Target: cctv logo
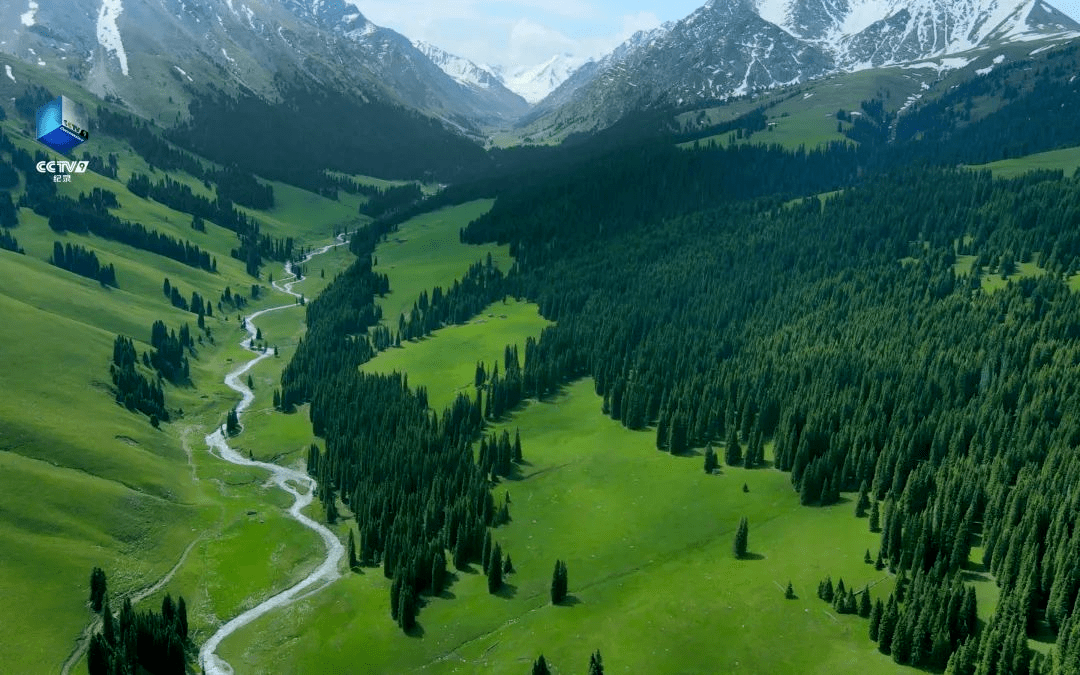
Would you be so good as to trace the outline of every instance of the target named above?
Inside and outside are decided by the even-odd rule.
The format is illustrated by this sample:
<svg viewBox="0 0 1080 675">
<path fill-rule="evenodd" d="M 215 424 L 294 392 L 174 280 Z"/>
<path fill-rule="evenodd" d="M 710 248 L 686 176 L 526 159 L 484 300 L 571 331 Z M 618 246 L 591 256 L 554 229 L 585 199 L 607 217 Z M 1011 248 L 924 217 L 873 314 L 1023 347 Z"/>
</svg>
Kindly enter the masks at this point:
<svg viewBox="0 0 1080 675">
<path fill-rule="evenodd" d="M 37 110 L 37 140 L 57 152 L 67 154 L 89 138 L 84 114 L 81 108 L 65 96 L 61 96 Z"/>
<path fill-rule="evenodd" d="M 74 161 L 70 162 L 66 161 L 41 161 L 36 164 L 36 170 L 40 173 L 85 173 L 88 167 L 89 161 Z"/>
</svg>

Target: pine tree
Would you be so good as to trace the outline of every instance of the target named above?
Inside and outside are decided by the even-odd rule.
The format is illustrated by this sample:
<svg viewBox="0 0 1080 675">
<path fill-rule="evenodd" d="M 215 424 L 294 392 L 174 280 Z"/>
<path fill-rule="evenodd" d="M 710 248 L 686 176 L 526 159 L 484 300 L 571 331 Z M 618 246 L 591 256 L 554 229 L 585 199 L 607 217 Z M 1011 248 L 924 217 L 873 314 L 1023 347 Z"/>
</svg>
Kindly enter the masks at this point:
<svg viewBox="0 0 1080 675">
<path fill-rule="evenodd" d="M 880 598 L 874 603 L 869 615 L 869 638 L 873 641 L 878 641 L 878 633 L 880 624 L 884 610 L 884 606 Z"/>
<path fill-rule="evenodd" d="M 504 562 L 503 567 L 503 574 L 504 576 L 515 572 L 510 556 L 507 552 Z"/>
<path fill-rule="evenodd" d="M 482 565 L 482 569 L 485 574 L 488 572 L 492 549 L 492 544 L 490 532 L 489 530 L 485 530 L 482 548 L 482 556 L 481 561 Z"/>
<path fill-rule="evenodd" d="M 439 595 L 445 587 L 447 571 L 447 560 L 442 550 L 438 550 L 433 557 L 431 577 L 432 595 Z"/>
<path fill-rule="evenodd" d="M 500 545 L 496 543 L 491 553 L 488 567 L 487 580 L 488 590 L 490 594 L 494 594 L 501 589 L 503 581 L 502 575 L 503 573 L 503 565 L 502 554 Z"/>
<path fill-rule="evenodd" d="M 90 603 L 92 611 L 96 612 L 100 612 L 107 595 L 107 584 L 105 572 L 99 567 L 94 567 L 90 577 Z"/>
<path fill-rule="evenodd" d="M 878 647 L 880 652 L 887 655 L 891 653 L 893 637 L 898 623 L 898 611 L 897 604 L 894 597 L 890 596 L 889 600 L 882 615 L 881 621 L 878 626 Z"/>
<path fill-rule="evenodd" d="M 863 589 L 860 595 L 858 610 L 858 616 L 865 618 L 869 618 L 872 609 L 868 586 Z"/>
<path fill-rule="evenodd" d="M 742 451 L 738 441 L 737 433 L 734 426 L 730 424 L 725 447 L 725 462 L 730 466 L 736 466 L 740 464 L 742 459 Z"/>
<path fill-rule="evenodd" d="M 604 672 L 601 655 L 599 650 L 598 650 L 590 656 L 589 668 L 588 675 L 603 675 Z"/>
<path fill-rule="evenodd" d="M 796 598 L 791 581 L 789 580 L 786 587 L 784 597 L 787 599 L 794 599 Z"/>
<path fill-rule="evenodd" d="M 566 597 L 568 588 L 567 569 L 565 563 L 560 560 L 556 560 L 551 586 L 551 600 L 553 604 L 560 604 Z"/>
<path fill-rule="evenodd" d="M 348 533 L 347 550 L 349 569 L 356 569 L 358 566 L 358 561 L 356 553 L 354 535 L 351 526 Z"/>
<path fill-rule="evenodd" d="M 533 664 L 532 675 L 550 675 L 550 670 L 542 653 Z"/>
<path fill-rule="evenodd" d="M 715 452 L 710 444 L 706 446 L 704 458 L 704 471 L 708 474 L 712 474 L 718 466 L 718 460 Z"/>
<path fill-rule="evenodd" d="M 746 556 L 748 543 L 748 520 L 744 515 L 740 521 L 734 538 L 733 551 L 735 557 L 740 559 Z"/>
<path fill-rule="evenodd" d="M 227 413 L 226 430 L 227 434 L 231 436 L 236 434 L 240 431 L 240 427 L 237 413 L 235 407 Z"/>
<path fill-rule="evenodd" d="M 864 554 L 864 563 L 867 564 L 871 564 L 873 563 L 873 559 L 868 549 L 867 548 Z"/>
<path fill-rule="evenodd" d="M 869 520 L 869 528 L 871 532 L 876 532 L 880 531 L 880 513 L 878 501 L 875 499 L 871 501 Z"/>
<path fill-rule="evenodd" d="M 858 519 L 866 515 L 866 511 L 870 506 L 870 500 L 868 494 L 868 486 L 866 480 L 863 480 L 860 486 L 856 502 L 855 515 Z"/>
<path fill-rule="evenodd" d="M 187 643 L 189 630 L 186 604 L 185 600 L 183 596 L 179 596 L 176 607 L 176 620 L 177 632 L 180 638 Z"/>
</svg>

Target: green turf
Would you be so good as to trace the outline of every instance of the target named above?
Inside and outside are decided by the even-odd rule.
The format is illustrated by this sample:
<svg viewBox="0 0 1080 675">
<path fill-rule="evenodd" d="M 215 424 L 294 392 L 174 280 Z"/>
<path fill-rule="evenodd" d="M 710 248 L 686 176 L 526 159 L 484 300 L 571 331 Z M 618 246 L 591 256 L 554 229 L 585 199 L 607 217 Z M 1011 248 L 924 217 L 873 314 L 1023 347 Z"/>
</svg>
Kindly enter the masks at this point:
<svg viewBox="0 0 1080 675">
<path fill-rule="evenodd" d="M 401 348 L 393 348 L 383 352 L 360 368 L 366 372 L 387 373 L 397 371 L 409 373 L 409 385 L 427 387 L 429 404 L 436 412 L 451 404 L 459 393 L 470 395 L 473 390 L 476 361 L 483 360 L 489 369 L 497 362 L 502 366 L 504 347 L 509 344 L 518 344 L 519 355 L 523 356 L 525 339 L 530 336 L 538 337 L 541 330 L 550 323 L 539 315 L 537 305 L 511 300 L 505 303 L 497 302 L 487 307 L 481 315 L 465 325 L 446 327 L 421 340 L 403 344 Z"/>
<path fill-rule="evenodd" d="M 423 214 L 403 223 L 376 248 L 377 263 L 375 270 L 388 276 L 391 292 L 380 300 L 385 320 L 396 330 L 397 318 L 402 312 L 408 312 L 423 291 L 430 293 L 435 286 L 442 286 L 445 291 L 468 270 L 469 265 L 483 259 L 490 253 L 499 267 L 505 271 L 510 267 L 509 246 L 484 245 L 472 246 L 460 243 L 458 231 L 471 221 L 490 210 L 494 200 L 478 200 Z"/>
<path fill-rule="evenodd" d="M 1003 160 L 981 165 L 973 165 L 968 168 L 979 170 L 988 169 L 993 173 L 995 178 L 1012 178 L 1033 170 L 1062 170 L 1066 176 L 1071 177 L 1080 169 L 1080 147 L 1073 147 L 1028 155 L 1023 157 Z"/>
<path fill-rule="evenodd" d="M 885 579 L 872 592 L 877 598 L 890 588 L 886 575 L 861 562 L 864 550 L 877 546 L 877 537 L 852 516 L 850 502 L 826 509 L 801 508 L 786 473 L 725 468 L 720 475 L 708 476 L 701 471 L 701 456 L 675 457 L 654 450 L 652 433 L 631 432 L 599 414 L 600 401 L 587 379 L 574 384 L 553 401 L 530 404 L 505 425 L 522 431 L 526 462 L 520 477 L 497 485 L 495 495 L 510 492 L 512 523 L 495 531 L 495 539 L 512 555 L 516 569 L 503 596 L 488 596 L 481 574 L 460 571 L 444 598 L 429 599 L 420 616 L 420 637 L 403 636 L 386 614 L 387 582 L 378 569 L 366 570 L 289 609 L 256 622 L 225 643 L 221 654 L 240 670 L 262 671 L 271 663 L 284 671 L 484 673 L 520 673 L 541 650 L 562 673 L 583 670 L 592 649 L 601 649 L 609 672 L 690 673 L 735 671 L 780 673 L 903 672 L 865 637 L 866 620 L 835 614 L 814 595 L 817 582 L 828 573 L 858 587 Z M 551 607 L 547 595 L 555 558 L 567 560 L 572 601 L 567 607 Z M 730 547 L 737 520 L 749 517 L 751 560 L 733 560 Z M 800 599 L 784 601 L 782 587 L 791 579 Z"/>
</svg>

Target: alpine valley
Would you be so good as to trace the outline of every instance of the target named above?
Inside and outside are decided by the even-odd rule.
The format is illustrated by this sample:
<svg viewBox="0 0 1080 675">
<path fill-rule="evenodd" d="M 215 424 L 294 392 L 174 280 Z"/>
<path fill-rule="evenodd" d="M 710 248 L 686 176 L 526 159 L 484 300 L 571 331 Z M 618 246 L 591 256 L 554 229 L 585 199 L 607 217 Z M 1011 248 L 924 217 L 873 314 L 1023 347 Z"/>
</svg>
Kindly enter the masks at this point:
<svg viewBox="0 0 1080 675">
<path fill-rule="evenodd" d="M 368 21 L 362 0 L 0 0 L 0 506 L 0 672 L 93 675 L 280 673 L 522 673 L 1080 675 L 1080 124 L 1080 25 L 1043 0 L 712 0 L 682 19 L 637 32 L 604 56 L 558 53 L 537 64 L 483 64 Z M 59 99 L 83 109 L 78 146 L 63 158 L 38 136 L 39 111 Z"/>
</svg>

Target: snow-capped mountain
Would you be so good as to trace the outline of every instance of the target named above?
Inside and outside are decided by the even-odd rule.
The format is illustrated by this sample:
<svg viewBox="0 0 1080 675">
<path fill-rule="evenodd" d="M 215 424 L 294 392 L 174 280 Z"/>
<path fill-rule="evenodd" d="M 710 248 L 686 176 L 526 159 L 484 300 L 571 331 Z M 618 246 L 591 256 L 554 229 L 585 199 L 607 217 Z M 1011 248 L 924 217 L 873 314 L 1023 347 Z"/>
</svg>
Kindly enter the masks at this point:
<svg viewBox="0 0 1080 675">
<path fill-rule="evenodd" d="M 505 84 L 495 70 L 486 66 L 479 65 L 467 59 L 450 53 L 438 47 L 422 41 L 414 40 L 412 45 L 445 73 L 457 82 L 474 90 L 480 97 L 487 98 L 504 110 L 506 117 L 518 117 L 530 108 L 525 99 Z"/>
<path fill-rule="evenodd" d="M 539 104 L 521 123 L 528 134 L 590 130 L 607 126 L 631 110 L 653 106 L 675 106 L 731 97 L 807 80 L 835 72 L 918 61 L 1014 41 L 1080 37 L 1080 25 L 1042 0 L 712 0 L 667 30 L 633 38 L 617 50 L 621 58 L 608 57 L 591 68 L 587 66 Z"/>
<path fill-rule="evenodd" d="M 502 66 L 479 65 L 465 58 L 450 53 L 438 47 L 419 40 L 414 40 L 413 45 L 448 75 L 462 84 L 487 90 L 506 90 L 530 103 L 534 103 L 544 98 L 589 60 L 567 54 L 556 55 L 541 64 L 529 67 L 520 67 L 509 70 Z"/>
<path fill-rule="evenodd" d="M 544 98 L 569 78 L 579 69 L 592 60 L 567 54 L 558 54 L 544 62 L 534 66 L 514 69 L 500 74 L 507 87 L 516 92 L 530 103 L 536 103 Z"/>
<path fill-rule="evenodd" d="M 7 0 L 0 4 L 0 49 L 25 61 L 65 73 L 99 95 L 115 95 L 136 111 L 165 120 L 186 114 L 186 103 L 209 91 L 251 91 L 268 100 L 279 100 L 283 87 L 312 86 L 327 88 L 366 100 L 373 99 L 408 107 L 446 120 L 459 128 L 474 128 L 476 124 L 501 124 L 520 115 L 526 106 L 520 98 L 463 84 L 446 74 L 404 36 L 370 22 L 346 0 Z"/>
</svg>

